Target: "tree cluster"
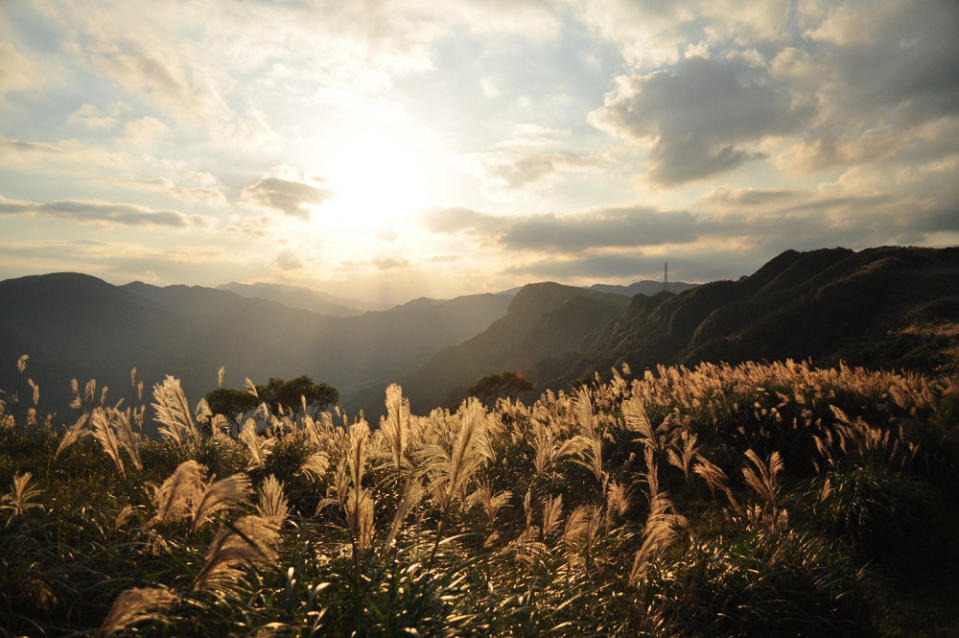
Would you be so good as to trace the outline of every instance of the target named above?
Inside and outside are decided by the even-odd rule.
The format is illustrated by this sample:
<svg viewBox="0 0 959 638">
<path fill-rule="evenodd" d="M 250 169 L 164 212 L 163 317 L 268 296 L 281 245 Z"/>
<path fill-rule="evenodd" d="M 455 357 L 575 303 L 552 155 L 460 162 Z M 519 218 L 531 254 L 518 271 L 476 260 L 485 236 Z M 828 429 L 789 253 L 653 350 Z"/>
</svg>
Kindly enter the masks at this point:
<svg viewBox="0 0 959 638">
<path fill-rule="evenodd" d="M 303 375 L 292 379 L 270 378 L 266 385 L 255 385 L 256 395 L 249 391 L 226 388 L 219 388 L 208 393 L 205 398 L 213 412 L 228 415 L 242 413 L 255 408 L 262 403 L 266 403 L 275 413 L 282 407 L 284 411 L 291 412 L 301 408 L 305 399 L 305 405 L 317 411 L 322 410 L 338 402 L 339 394 L 337 389 L 324 383 L 314 383 L 309 376 Z"/>
<path fill-rule="evenodd" d="M 534 387 L 532 383 L 516 372 L 506 371 L 501 373 L 488 375 L 478 380 L 468 391 L 469 395 L 478 397 L 483 400 L 490 400 L 501 397 L 513 397 L 523 393 L 532 391 Z"/>
</svg>

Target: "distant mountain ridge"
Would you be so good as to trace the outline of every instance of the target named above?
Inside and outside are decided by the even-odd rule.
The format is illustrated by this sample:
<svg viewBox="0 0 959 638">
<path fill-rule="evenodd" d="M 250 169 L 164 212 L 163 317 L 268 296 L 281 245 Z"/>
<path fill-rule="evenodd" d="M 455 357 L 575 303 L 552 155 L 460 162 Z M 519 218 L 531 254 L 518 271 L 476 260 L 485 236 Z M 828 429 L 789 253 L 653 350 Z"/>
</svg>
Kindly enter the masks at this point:
<svg viewBox="0 0 959 638">
<path fill-rule="evenodd" d="M 654 295 L 665 290 L 675 293 L 681 292 L 699 285 L 680 281 L 668 283 L 668 288 L 663 281 L 645 280 L 640 280 L 627 285 L 598 283 L 583 287 L 596 291 L 617 294 L 631 298 L 637 294 Z M 502 294 L 516 295 L 524 286 L 520 286 L 503 291 Z"/>
<path fill-rule="evenodd" d="M 304 287 L 264 283 L 245 284 L 234 282 L 218 285 L 217 289 L 232 292 L 247 298 L 257 298 L 277 302 L 293 308 L 308 310 L 322 315 L 335 316 L 355 316 L 371 310 L 385 310 L 391 306 L 383 304 L 369 304 L 356 300 L 342 298 Z"/>
<path fill-rule="evenodd" d="M 620 285 L 602 284 L 594 284 L 590 288 L 597 291 L 613 293 L 631 297 L 640 294 L 652 296 L 664 291 L 672 292 L 677 294 L 686 290 L 693 288 L 697 285 L 679 281 L 673 282 L 666 284 L 662 281 L 646 280 L 641 280 L 625 286 Z"/>
<path fill-rule="evenodd" d="M 116 287 L 92 276 L 72 272 L 0 280 L 0 363 L 0 389 L 17 388 L 15 361 L 21 354 L 29 354 L 28 374 L 40 384 L 42 408 L 63 411 L 69 399 L 69 380 L 76 376 L 81 382 L 94 377 L 113 388 L 112 397 L 130 396 L 129 370 L 136 365 L 140 378 L 151 384 L 169 373 L 180 378 L 192 402 L 216 386 L 216 368 L 226 366 L 226 386 L 242 387 L 244 376 L 264 383 L 270 376 L 289 377 L 306 374 L 337 387 L 345 396 L 372 383 L 383 385 L 423 363 L 444 346 L 464 341 L 504 314 L 512 298 L 504 295 L 475 295 L 407 304 L 384 311 L 373 311 L 352 317 L 329 317 L 266 300 L 245 298 L 229 291 L 193 286 L 158 287 L 138 282 Z"/>
<path fill-rule="evenodd" d="M 151 384 L 167 373 L 181 378 L 192 402 L 215 385 L 217 366 L 227 367 L 226 386 L 241 387 L 245 376 L 257 381 L 306 374 L 340 388 L 343 404 L 352 414 L 362 408 L 373 420 L 382 411 L 384 386 L 399 380 L 415 411 L 424 412 L 438 405 L 454 406 L 480 377 L 510 369 L 521 372 L 541 389 L 560 389 L 596 371 L 603 374 L 626 361 L 636 373 L 659 364 L 694 364 L 699 361 L 810 359 L 819 364 L 844 363 L 874 367 L 959 371 L 959 249 L 884 247 L 855 252 L 844 248 L 784 252 L 747 277 L 692 286 L 684 291 L 626 296 L 621 291 L 639 285 L 576 287 L 547 282 L 524 285 L 516 294 L 471 295 L 445 300 L 419 298 L 387 310 L 346 317 L 326 316 L 260 298 L 248 298 L 229 291 L 192 286 L 157 287 L 139 281 L 117 287 L 85 274 L 65 273 L 0 280 L 0 389 L 15 390 L 18 382 L 14 362 L 22 353 L 31 355 L 28 372 L 41 386 L 41 409 L 63 411 L 69 398 L 69 378 L 94 378 L 113 387 L 110 397 L 129 396 L 129 368 L 137 365 L 140 377 Z"/>
</svg>

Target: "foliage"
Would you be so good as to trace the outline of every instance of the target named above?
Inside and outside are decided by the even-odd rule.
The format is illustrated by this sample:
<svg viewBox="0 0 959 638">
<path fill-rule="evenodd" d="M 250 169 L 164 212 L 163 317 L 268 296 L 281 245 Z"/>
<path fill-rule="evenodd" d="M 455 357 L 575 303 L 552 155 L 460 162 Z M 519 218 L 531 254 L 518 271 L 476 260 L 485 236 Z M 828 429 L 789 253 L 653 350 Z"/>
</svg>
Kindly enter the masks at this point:
<svg viewBox="0 0 959 638">
<path fill-rule="evenodd" d="M 486 400 L 502 397 L 513 397 L 530 392 L 534 389 L 533 384 L 519 374 L 513 371 L 506 371 L 501 373 L 484 376 L 468 389 L 468 394 Z"/>
<path fill-rule="evenodd" d="M 249 411 L 265 402 L 274 413 L 283 410 L 290 412 L 295 411 L 305 404 L 318 413 L 339 400 L 339 393 L 335 388 L 324 383 L 315 384 L 309 376 L 303 375 L 289 380 L 271 377 L 267 384 L 259 385 L 244 391 L 226 388 L 218 388 L 208 393 L 205 398 L 211 410 L 215 413 L 231 416 Z"/>
<path fill-rule="evenodd" d="M 54 635 L 529 636 L 542 635 L 657 636 L 891 636 L 923 633 L 931 595 L 944 636 L 959 626 L 953 571 L 959 559 L 947 544 L 959 527 L 949 493 L 954 483 L 957 379 L 846 368 L 820 369 L 788 362 L 650 369 L 634 379 L 626 369 L 571 393 L 547 392 L 530 405 L 501 397 L 491 408 L 472 398 L 455 410 L 413 415 L 399 385 L 386 389 L 387 415 L 376 428 L 341 413 L 270 409 L 286 381 L 256 387 L 264 406 L 235 429 L 210 398 L 193 407 L 170 376 L 152 389 L 159 439 L 142 437 L 143 406 L 110 406 L 77 386 L 76 415 L 57 425 L 0 415 L 0 635 Z M 916 581 L 928 577 L 939 589 L 909 598 Z"/>
</svg>

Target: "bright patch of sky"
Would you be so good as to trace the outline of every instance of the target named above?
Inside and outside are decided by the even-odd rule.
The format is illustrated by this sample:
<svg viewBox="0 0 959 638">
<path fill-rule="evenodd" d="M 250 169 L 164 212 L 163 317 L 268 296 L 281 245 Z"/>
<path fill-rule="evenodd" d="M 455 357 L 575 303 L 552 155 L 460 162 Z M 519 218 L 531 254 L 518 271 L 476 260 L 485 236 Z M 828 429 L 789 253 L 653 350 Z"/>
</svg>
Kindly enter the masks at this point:
<svg viewBox="0 0 959 638">
<path fill-rule="evenodd" d="M 959 243 L 959 9 L 950 0 L 806 0 L 645 2 L 638 0 L 469 0 L 356 3 L 313 1 L 136 1 L 7 0 L 0 7 L 0 278 L 73 269 L 115 281 L 216 285 L 231 280 L 305 285 L 343 296 L 389 301 L 500 290 L 545 278 L 575 284 L 658 278 L 667 259 L 672 278 L 696 281 L 740 277 L 787 248 Z"/>
</svg>

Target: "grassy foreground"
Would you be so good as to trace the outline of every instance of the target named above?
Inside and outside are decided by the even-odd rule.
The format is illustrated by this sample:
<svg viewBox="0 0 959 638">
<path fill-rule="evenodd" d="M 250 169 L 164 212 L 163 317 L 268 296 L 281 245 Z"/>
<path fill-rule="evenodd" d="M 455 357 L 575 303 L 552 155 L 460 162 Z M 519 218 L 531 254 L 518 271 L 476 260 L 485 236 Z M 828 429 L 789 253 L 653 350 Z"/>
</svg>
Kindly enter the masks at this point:
<svg viewBox="0 0 959 638">
<path fill-rule="evenodd" d="M 152 389 L 160 439 L 141 437 L 144 411 L 135 388 L 125 403 L 116 404 L 93 384 L 76 385 L 72 416 L 64 426 L 10 402 L 0 412 L 0 635 L 291 636 L 959 636 L 959 549 L 955 495 L 959 486 L 959 380 L 784 363 L 656 369 L 634 379 L 626 369 L 571 394 L 546 394 L 531 406 L 502 400 L 491 409 L 472 399 L 453 413 L 437 409 L 427 416 L 412 416 L 398 386 L 386 389 L 388 416 L 375 428 L 337 412 L 313 420 L 304 409 L 272 415 L 263 407 L 243 424 L 190 404 L 172 377 Z"/>
</svg>

